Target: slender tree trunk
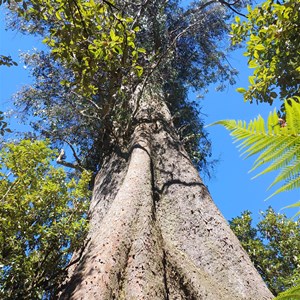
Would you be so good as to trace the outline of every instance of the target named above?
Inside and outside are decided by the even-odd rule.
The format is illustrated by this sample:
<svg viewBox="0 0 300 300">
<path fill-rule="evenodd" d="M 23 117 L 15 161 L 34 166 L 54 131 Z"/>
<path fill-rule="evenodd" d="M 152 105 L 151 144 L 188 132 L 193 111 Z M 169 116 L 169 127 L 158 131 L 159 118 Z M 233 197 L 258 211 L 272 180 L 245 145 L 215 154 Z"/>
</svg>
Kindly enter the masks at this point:
<svg viewBox="0 0 300 300">
<path fill-rule="evenodd" d="M 253 266 L 249 258 L 230 229 L 225 220 L 211 199 L 210 195 L 177 138 L 168 110 L 161 100 L 159 95 L 148 93 L 141 105 L 138 117 L 139 122 L 135 129 L 130 150 L 126 157 L 116 154 L 105 164 L 96 179 L 90 210 L 91 222 L 87 246 L 79 261 L 70 271 L 69 280 L 60 299 L 143 299 L 147 300 L 164 299 L 205 299 L 210 300 L 225 299 L 232 300 L 251 299 L 256 300 L 271 299 L 272 296 Z"/>
</svg>

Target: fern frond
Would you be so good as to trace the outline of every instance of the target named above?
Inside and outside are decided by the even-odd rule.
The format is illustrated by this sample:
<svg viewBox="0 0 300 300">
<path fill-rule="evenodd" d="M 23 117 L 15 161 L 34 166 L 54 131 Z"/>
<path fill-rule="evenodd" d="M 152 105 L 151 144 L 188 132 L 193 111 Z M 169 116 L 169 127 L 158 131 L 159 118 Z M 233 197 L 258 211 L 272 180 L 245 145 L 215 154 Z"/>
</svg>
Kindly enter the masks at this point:
<svg viewBox="0 0 300 300">
<path fill-rule="evenodd" d="M 300 284 L 295 287 L 291 288 L 286 291 L 282 293 L 273 300 L 300 300 Z"/>
<path fill-rule="evenodd" d="M 243 155 L 249 154 L 244 158 L 247 158 L 251 156 L 266 150 L 272 147 L 272 148 L 276 147 L 276 148 L 280 147 L 281 143 L 282 137 L 278 138 L 279 137 L 261 136 L 258 141 L 250 146 L 249 147 L 246 151 L 243 152 Z M 272 141 L 268 142 L 267 139 L 273 139 Z"/>
<path fill-rule="evenodd" d="M 298 177 L 288 181 L 287 183 L 282 186 L 278 189 L 272 194 L 267 198 L 265 199 L 267 200 L 283 191 L 289 191 L 300 187 L 300 178 L 298 175 Z"/>
<path fill-rule="evenodd" d="M 297 202 L 291 205 L 289 205 L 285 207 L 284 208 L 284 209 L 289 208 L 298 208 L 299 207 L 300 209 L 300 201 Z M 300 215 L 300 210 L 294 215 L 293 219 L 294 218 L 299 215 Z"/>
<path fill-rule="evenodd" d="M 272 163 L 265 169 L 261 172 L 255 176 L 254 175 L 253 179 L 264 174 L 271 171 L 283 168 L 290 164 L 295 160 L 295 156 L 300 150 L 299 145 L 295 147 L 295 142 L 294 139 L 289 148 L 281 149 L 280 154 L 276 150 L 276 156 L 273 157 L 273 163 Z M 272 183 L 272 186 L 276 184 L 278 181 Z M 256 165 L 251 169 L 251 171 L 255 169 Z M 286 178 L 281 179 L 285 181 Z"/>
<path fill-rule="evenodd" d="M 246 148 L 252 145 L 256 145 L 259 141 L 260 142 L 264 141 L 265 138 L 266 137 L 260 134 L 251 135 L 253 136 L 248 137 L 238 146 L 239 150 L 245 149 Z M 249 149 L 247 151 L 249 154 Z"/>
<path fill-rule="evenodd" d="M 269 189 L 281 181 L 285 181 L 287 182 L 294 179 L 298 177 L 300 180 L 300 157 L 290 165 L 287 167 L 283 168 L 276 178 L 275 179 L 271 184 L 268 189 Z"/>
<path fill-rule="evenodd" d="M 300 187 L 300 97 L 296 97 L 285 101 L 286 115 L 286 122 L 282 123 L 279 121 L 276 109 L 270 113 L 266 125 L 263 118 L 259 116 L 248 124 L 244 121 L 227 120 L 223 120 L 213 123 L 212 125 L 220 124 L 230 131 L 235 143 L 239 141 L 238 150 L 244 150 L 242 154 L 247 158 L 256 154 L 260 154 L 258 158 L 255 160 L 253 168 L 249 171 L 252 171 L 265 164 L 269 163 L 268 167 L 252 178 L 255 178 L 269 172 L 280 169 L 280 172 L 270 186 L 271 187 L 280 182 L 284 182 L 284 184 L 272 194 L 269 198 L 281 192 Z"/>
<path fill-rule="evenodd" d="M 287 136 L 283 140 L 281 136 L 277 136 L 279 137 L 275 137 L 275 139 L 274 144 L 264 151 L 259 156 L 254 163 L 254 167 L 251 171 L 257 168 L 263 164 L 273 160 L 278 156 L 280 156 L 284 153 L 286 149 L 291 147 L 295 142 L 293 139 L 292 142 L 289 136 Z M 299 136 L 299 140 L 300 142 L 300 138 Z"/>
<path fill-rule="evenodd" d="M 300 97 L 296 96 L 286 102 L 289 102 L 285 106 L 287 116 L 286 120 L 288 125 L 290 124 L 291 130 L 293 135 L 299 135 L 300 121 L 300 104 L 299 106 L 300 101 Z"/>
</svg>

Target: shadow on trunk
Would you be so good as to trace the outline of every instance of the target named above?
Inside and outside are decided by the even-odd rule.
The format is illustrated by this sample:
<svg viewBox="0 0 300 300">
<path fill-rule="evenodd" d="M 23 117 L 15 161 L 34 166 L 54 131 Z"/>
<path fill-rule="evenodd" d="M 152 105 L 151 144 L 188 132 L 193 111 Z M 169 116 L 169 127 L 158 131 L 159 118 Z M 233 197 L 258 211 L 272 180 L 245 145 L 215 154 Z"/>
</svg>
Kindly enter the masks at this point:
<svg viewBox="0 0 300 300">
<path fill-rule="evenodd" d="M 150 95 L 144 99 L 146 109 L 142 107 L 135 130 L 127 160 L 114 154 L 97 176 L 90 211 L 91 228 L 88 237 L 90 241 L 78 263 L 69 272 L 69 279 L 60 299 L 176 299 L 205 299 L 209 300 L 222 299 L 234 300 L 249 299 L 271 299 L 272 297 L 247 255 L 230 229 L 227 223 L 211 199 L 209 193 L 176 136 L 168 110 L 158 99 Z M 151 114 L 148 108 L 150 102 Z"/>
</svg>

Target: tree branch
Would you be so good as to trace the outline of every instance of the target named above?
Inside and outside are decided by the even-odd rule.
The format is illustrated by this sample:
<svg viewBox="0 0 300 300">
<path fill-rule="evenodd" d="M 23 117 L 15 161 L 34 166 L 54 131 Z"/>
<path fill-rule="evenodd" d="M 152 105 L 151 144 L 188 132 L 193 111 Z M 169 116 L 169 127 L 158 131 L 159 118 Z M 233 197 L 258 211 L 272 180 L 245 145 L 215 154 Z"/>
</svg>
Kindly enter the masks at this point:
<svg viewBox="0 0 300 300">
<path fill-rule="evenodd" d="M 73 155 L 79 166 L 82 166 L 81 161 L 77 155 L 75 150 L 72 144 L 68 141 L 64 139 L 62 139 L 62 141 L 68 144 L 72 151 Z"/>
<path fill-rule="evenodd" d="M 56 161 L 57 163 L 66 167 L 67 167 L 71 168 L 76 169 L 82 172 L 84 169 L 81 165 L 77 164 L 75 164 L 68 162 L 64 160 L 64 153 L 63 148 L 59 156 L 57 157 Z"/>
<path fill-rule="evenodd" d="M 226 6 L 235 13 L 246 18 L 248 17 L 244 14 L 237 11 L 237 10 L 232 6 L 238 2 L 238 0 L 232 3 L 230 3 L 226 1 L 222 0 L 219 0 L 217 1 Z"/>
<path fill-rule="evenodd" d="M 6 197 L 9 193 L 12 188 L 16 185 L 19 180 L 20 179 L 16 179 L 9 187 L 6 192 L 3 196 L 0 201 L 3 202 Z"/>
</svg>

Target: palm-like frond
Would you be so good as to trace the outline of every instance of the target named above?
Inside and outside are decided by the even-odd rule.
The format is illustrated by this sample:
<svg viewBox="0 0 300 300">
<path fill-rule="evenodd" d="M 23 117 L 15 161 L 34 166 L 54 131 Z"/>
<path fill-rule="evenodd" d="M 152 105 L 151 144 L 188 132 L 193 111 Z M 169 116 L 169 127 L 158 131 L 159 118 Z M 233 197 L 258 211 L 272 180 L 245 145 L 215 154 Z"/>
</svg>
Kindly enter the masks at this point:
<svg viewBox="0 0 300 300">
<path fill-rule="evenodd" d="M 223 120 L 216 122 L 212 125 L 220 124 L 230 131 L 235 142 L 241 142 L 237 148 L 245 151 L 241 154 L 246 156 L 246 158 L 256 154 L 260 154 L 254 163 L 253 167 L 250 171 L 256 170 L 259 166 L 270 163 L 265 169 L 253 178 L 271 171 L 280 170 L 278 175 L 272 183 L 269 188 L 281 182 L 282 186 L 275 191 L 269 198 L 283 191 L 294 189 L 300 187 L 300 97 L 296 97 L 285 101 L 286 121 L 279 119 L 275 109 L 270 113 L 266 125 L 263 118 L 259 116 L 248 124 L 244 121 L 227 120 Z"/>
<path fill-rule="evenodd" d="M 273 300 L 300 300 L 300 284 L 282 293 Z"/>
</svg>

